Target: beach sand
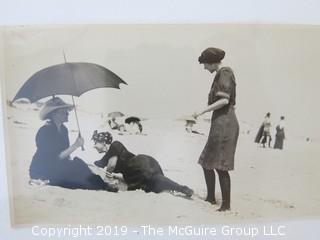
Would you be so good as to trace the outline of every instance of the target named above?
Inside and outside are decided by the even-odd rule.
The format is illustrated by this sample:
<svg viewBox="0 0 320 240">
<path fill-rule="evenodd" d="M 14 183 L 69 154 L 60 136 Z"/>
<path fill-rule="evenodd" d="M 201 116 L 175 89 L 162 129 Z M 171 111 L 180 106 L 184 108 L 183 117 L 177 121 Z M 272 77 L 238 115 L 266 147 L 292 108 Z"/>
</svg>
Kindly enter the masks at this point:
<svg viewBox="0 0 320 240">
<path fill-rule="evenodd" d="M 111 193 L 103 191 L 81 190 L 71 190 L 58 187 L 30 185 L 28 171 L 32 157 L 36 149 L 34 140 L 36 132 L 43 123 L 38 118 L 38 112 L 27 107 L 23 108 L 8 108 L 8 135 L 6 139 L 8 154 L 7 160 L 11 202 L 11 210 L 12 222 L 14 226 L 41 224 L 124 224 L 134 226 L 140 224 L 209 224 L 221 222 L 238 222 L 254 220 L 287 220 L 320 217 L 320 189 L 317 185 L 319 181 L 318 171 L 320 164 L 318 160 L 320 151 L 319 142 L 307 142 L 303 139 L 289 138 L 285 141 L 283 151 L 260 147 L 254 143 L 255 129 L 246 130 L 246 126 L 240 124 L 241 130 L 238 143 L 235 162 L 235 171 L 230 172 L 232 183 L 231 211 L 222 213 L 216 211 L 221 203 L 221 196 L 218 178 L 216 184 L 216 197 L 219 205 L 212 205 L 204 201 L 206 190 L 202 169 L 197 162 L 200 154 L 205 144 L 209 127 L 209 122 L 201 121 L 194 127 L 206 135 L 190 134 L 185 131 L 184 122 L 173 119 L 148 119 L 143 121 L 144 135 L 127 134 L 119 135 L 113 131 L 114 139 L 123 142 L 132 153 L 141 153 L 150 155 L 157 159 L 164 171 L 165 175 L 179 183 L 188 186 L 194 190 L 195 194 L 191 199 L 186 199 L 182 195 L 165 192 L 160 194 L 146 193 L 140 190 L 134 191 L 121 191 L 117 193 Z M 79 116 L 82 133 L 85 140 L 85 151 L 77 150 L 72 156 L 78 156 L 89 164 L 102 157 L 93 147 L 91 136 L 94 129 L 107 130 L 105 120 L 98 115 L 91 115 L 80 111 Z M 70 141 L 72 144 L 77 135 L 76 127 L 74 118 L 71 113 L 68 124 Z"/>
</svg>

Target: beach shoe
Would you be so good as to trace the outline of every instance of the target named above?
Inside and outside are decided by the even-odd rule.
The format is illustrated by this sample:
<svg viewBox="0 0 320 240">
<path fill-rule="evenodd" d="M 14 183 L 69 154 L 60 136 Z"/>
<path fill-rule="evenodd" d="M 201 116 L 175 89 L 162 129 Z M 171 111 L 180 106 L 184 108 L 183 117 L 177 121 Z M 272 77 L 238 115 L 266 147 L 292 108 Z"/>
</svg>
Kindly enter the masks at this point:
<svg viewBox="0 0 320 240">
<path fill-rule="evenodd" d="M 230 204 L 226 203 L 223 202 L 221 206 L 217 211 L 222 212 L 226 211 L 230 211 L 231 209 L 230 208 Z"/>
<path fill-rule="evenodd" d="M 204 200 L 207 202 L 211 203 L 213 205 L 217 204 L 216 200 L 215 199 L 215 198 L 210 197 L 206 196 L 208 197 Z"/>
<path fill-rule="evenodd" d="M 35 186 L 44 186 L 49 184 L 51 182 L 48 180 L 34 179 L 30 179 L 29 182 L 30 185 Z"/>
<path fill-rule="evenodd" d="M 181 192 L 185 194 L 186 196 L 190 198 L 193 194 L 195 192 L 193 190 L 186 186 L 182 186 Z"/>
<path fill-rule="evenodd" d="M 119 188 L 118 187 L 107 184 L 105 186 L 105 190 L 107 190 L 109 192 L 115 192 L 115 193 L 119 191 Z"/>
</svg>

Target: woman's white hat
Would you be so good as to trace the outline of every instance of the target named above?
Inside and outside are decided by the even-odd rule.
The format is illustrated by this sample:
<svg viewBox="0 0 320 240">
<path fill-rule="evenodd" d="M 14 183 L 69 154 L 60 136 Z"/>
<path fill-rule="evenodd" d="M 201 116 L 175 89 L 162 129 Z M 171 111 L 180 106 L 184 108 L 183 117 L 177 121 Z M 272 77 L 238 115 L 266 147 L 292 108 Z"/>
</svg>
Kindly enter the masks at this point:
<svg viewBox="0 0 320 240">
<path fill-rule="evenodd" d="M 63 108 L 67 108 L 70 112 L 72 110 L 74 106 L 70 104 L 65 103 L 61 98 L 57 97 L 54 97 L 52 98 L 46 102 L 45 103 L 43 107 L 40 112 L 39 116 L 41 120 L 44 120 L 48 118 L 48 114 L 54 111 L 55 110 Z"/>
</svg>

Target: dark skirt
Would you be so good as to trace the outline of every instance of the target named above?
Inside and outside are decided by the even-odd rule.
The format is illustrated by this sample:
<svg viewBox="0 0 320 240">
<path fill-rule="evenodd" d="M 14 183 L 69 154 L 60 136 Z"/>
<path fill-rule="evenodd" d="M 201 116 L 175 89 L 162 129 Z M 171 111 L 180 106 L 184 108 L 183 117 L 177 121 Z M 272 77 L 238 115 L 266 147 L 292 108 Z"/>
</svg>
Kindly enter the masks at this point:
<svg viewBox="0 0 320 240">
<path fill-rule="evenodd" d="M 201 154 L 198 162 L 203 168 L 208 169 L 215 169 L 227 171 L 234 169 L 234 157 L 236 149 L 237 142 L 239 134 L 239 124 L 234 111 L 234 107 L 225 107 L 212 113 L 211 126 L 207 142 Z"/>
<path fill-rule="evenodd" d="M 56 159 L 52 159 L 43 163 L 42 161 L 34 158 L 30 167 L 30 177 L 33 179 L 49 180 L 49 185 L 58 186 L 71 189 L 81 189 L 100 190 L 104 190 L 107 184 L 103 180 L 101 177 L 93 173 L 84 161 L 77 157 L 72 160 L 63 159 L 65 160 Z M 50 162 L 50 164 L 47 163 Z"/>
<path fill-rule="evenodd" d="M 159 193 L 165 190 L 182 192 L 187 194 L 193 191 L 187 187 L 179 184 L 170 179 L 164 175 L 162 170 L 158 162 L 150 156 L 141 154 L 133 157 L 134 158 L 129 159 L 123 163 L 121 171 L 123 175 L 124 179 L 128 186 L 128 190 L 132 190 L 141 189 L 147 192 L 152 192 Z"/>
<path fill-rule="evenodd" d="M 163 175 L 163 172 L 158 162 L 152 157 L 147 155 L 139 154 L 130 159 L 123 162 L 118 170 L 123 174 L 124 179 L 128 186 L 128 190 L 142 189 L 147 191 L 150 190 L 151 184 L 153 182 L 154 176 L 159 175 Z"/>
<path fill-rule="evenodd" d="M 274 147 L 274 149 L 283 149 L 283 142 L 284 142 L 282 137 L 276 137 Z"/>
<path fill-rule="evenodd" d="M 284 130 L 279 128 L 278 125 L 276 129 L 277 131 L 275 141 L 274 148 L 277 149 L 283 149 L 283 144 L 285 136 Z"/>
</svg>

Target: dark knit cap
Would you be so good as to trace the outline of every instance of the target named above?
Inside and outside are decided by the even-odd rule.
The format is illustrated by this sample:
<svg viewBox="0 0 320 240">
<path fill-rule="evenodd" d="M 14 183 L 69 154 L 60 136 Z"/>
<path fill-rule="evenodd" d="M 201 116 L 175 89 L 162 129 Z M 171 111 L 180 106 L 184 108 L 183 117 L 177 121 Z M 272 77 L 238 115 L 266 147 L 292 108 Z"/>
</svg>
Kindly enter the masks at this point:
<svg viewBox="0 0 320 240">
<path fill-rule="evenodd" d="M 224 58 L 225 54 L 225 53 L 222 49 L 216 48 L 212 48 L 212 47 L 204 50 L 199 57 L 198 60 L 200 64 L 207 63 L 211 64 L 214 63 L 218 63 Z"/>
</svg>

